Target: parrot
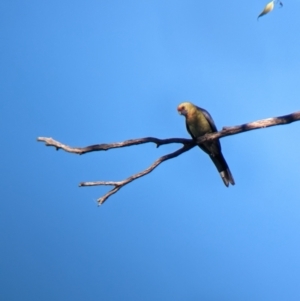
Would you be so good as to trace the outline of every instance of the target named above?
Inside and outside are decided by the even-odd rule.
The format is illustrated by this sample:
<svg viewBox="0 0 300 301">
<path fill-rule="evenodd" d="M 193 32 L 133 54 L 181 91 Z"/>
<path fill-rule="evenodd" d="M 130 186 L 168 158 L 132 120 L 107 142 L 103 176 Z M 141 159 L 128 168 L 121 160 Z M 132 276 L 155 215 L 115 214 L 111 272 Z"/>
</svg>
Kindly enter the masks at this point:
<svg viewBox="0 0 300 301">
<path fill-rule="evenodd" d="M 216 126 L 210 114 L 204 109 L 194 105 L 190 102 L 184 102 L 178 105 L 177 110 L 179 114 L 184 116 L 186 120 L 186 128 L 188 132 L 194 140 L 206 134 L 217 132 Z M 208 154 L 218 170 L 223 181 L 227 188 L 229 184 L 234 185 L 235 183 L 234 179 L 223 155 L 221 149 L 221 145 L 219 139 L 203 143 L 198 145 L 202 150 Z"/>
<path fill-rule="evenodd" d="M 270 2 L 265 6 L 265 7 L 263 11 L 261 12 L 257 18 L 257 20 L 262 16 L 263 16 L 268 13 L 272 11 L 274 8 L 274 4 L 275 0 L 274 0 Z M 282 4 L 281 1 L 280 4 Z"/>
</svg>

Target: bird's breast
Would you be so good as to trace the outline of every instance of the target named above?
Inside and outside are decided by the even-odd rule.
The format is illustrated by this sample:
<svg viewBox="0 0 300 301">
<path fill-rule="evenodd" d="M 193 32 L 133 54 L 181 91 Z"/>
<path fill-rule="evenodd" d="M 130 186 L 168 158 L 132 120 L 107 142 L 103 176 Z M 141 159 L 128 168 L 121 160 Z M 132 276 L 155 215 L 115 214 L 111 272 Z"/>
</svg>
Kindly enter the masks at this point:
<svg viewBox="0 0 300 301">
<path fill-rule="evenodd" d="M 187 125 L 190 131 L 194 137 L 199 137 L 207 133 L 213 132 L 208 122 L 204 116 L 195 116 L 197 117 L 187 119 Z"/>
</svg>

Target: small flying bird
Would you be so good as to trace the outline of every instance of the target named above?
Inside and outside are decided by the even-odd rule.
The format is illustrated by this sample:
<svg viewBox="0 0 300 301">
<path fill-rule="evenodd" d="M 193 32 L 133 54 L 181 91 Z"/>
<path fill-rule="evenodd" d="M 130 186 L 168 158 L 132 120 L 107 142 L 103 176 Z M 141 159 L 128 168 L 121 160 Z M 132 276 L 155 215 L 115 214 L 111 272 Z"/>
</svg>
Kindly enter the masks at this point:
<svg viewBox="0 0 300 301">
<path fill-rule="evenodd" d="M 194 140 L 206 134 L 210 133 L 217 132 L 216 126 L 210 114 L 205 110 L 189 102 L 185 102 L 180 104 L 177 108 L 178 112 L 186 118 L 186 127 L 188 132 Z M 233 177 L 227 164 L 223 156 L 221 149 L 221 145 L 218 138 L 216 140 L 205 142 L 198 145 L 202 150 L 208 154 L 218 170 L 223 181 L 226 186 L 233 185 L 235 184 Z"/>
<path fill-rule="evenodd" d="M 270 2 L 265 6 L 265 7 L 262 12 L 261 12 L 257 18 L 257 20 L 261 17 L 272 11 L 274 8 L 275 0 L 274 0 Z"/>
</svg>

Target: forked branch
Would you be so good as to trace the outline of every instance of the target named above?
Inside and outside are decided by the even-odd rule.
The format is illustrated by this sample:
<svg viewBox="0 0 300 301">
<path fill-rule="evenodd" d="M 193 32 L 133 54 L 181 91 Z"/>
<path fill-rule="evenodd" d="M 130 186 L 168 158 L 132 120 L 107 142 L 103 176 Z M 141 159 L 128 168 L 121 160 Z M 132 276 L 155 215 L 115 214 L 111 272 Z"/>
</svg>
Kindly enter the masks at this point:
<svg viewBox="0 0 300 301">
<path fill-rule="evenodd" d="M 115 193 L 119 190 L 124 186 L 137 179 L 143 176 L 144 176 L 152 171 L 159 165 L 163 162 L 176 157 L 189 150 L 195 146 L 195 144 L 188 144 L 186 145 L 174 152 L 166 155 L 159 158 L 150 166 L 146 169 L 140 172 L 133 175 L 122 181 L 114 182 L 107 182 L 103 181 L 93 182 L 83 182 L 79 184 L 80 187 L 87 186 L 109 185 L 114 186 L 114 188 L 107 193 L 102 197 L 97 200 L 98 204 L 100 205 L 104 203 L 111 195 Z"/>
<path fill-rule="evenodd" d="M 118 191 L 123 187 L 133 181 L 152 172 L 155 168 L 163 162 L 176 157 L 189 150 L 198 144 L 203 142 L 210 141 L 220 138 L 252 130 L 274 126 L 288 124 L 300 120 L 300 111 L 288 115 L 260 120 L 253 122 L 231 127 L 224 127 L 221 131 L 210 134 L 207 134 L 199 138 L 195 142 L 191 139 L 174 138 L 164 139 L 160 139 L 152 137 L 133 139 L 121 142 L 108 144 L 98 144 L 80 148 L 81 147 L 71 147 L 61 143 L 51 138 L 42 137 L 38 137 L 37 140 L 45 143 L 46 146 L 52 146 L 56 148 L 56 150 L 62 149 L 68 152 L 81 155 L 89 152 L 98 151 L 106 151 L 110 149 L 125 147 L 148 143 L 155 143 L 157 147 L 167 144 L 176 143 L 184 144 L 181 148 L 174 152 L 158 158 L 154 163 L 144 170 L 131 176 L 124 180 L 120 181 L 106 181 L 82 182 L 78 185 L 81 187 L 88 186 L 102 186 L 106 185 L 115 187 L 102 197 L 97 200 L 99 205 L 103 204 L 109 197 Z"/>
</svg>

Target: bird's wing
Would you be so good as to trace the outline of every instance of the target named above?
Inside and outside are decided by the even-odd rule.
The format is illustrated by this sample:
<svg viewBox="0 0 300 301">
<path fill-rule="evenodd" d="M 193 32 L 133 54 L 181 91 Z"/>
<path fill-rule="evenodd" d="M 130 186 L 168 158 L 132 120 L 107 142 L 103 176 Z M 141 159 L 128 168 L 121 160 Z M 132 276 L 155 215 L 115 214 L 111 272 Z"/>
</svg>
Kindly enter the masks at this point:
<svg viewBox="0 0 300 301">
<path fill-rule="evenodd" d="M 202 112 L 209 124 L 212 130 L 212 132 L 218 132 L 217 128 L 212 117 L 209 113 L 209 112 L 204 109 L 200 107 L 196 106 L 196 108 Z M 217 152 L 221 152 L 221 145 L 219 139 L 217 139 L 212 142 L 209 142 L 208 145 L 213 145 L 216 147 L 215 152 L 217 149 Z M 208 153 L 212 153 L 210 147 L 208 148 L 204 143 L 201 147 L 202 149 Z"/>
<path fill-rule="evenodd" d="M 209 113 L 209 112 L 204 109 L 197 106 L 196 107 L 197 109 L 201 111 L 207 120 L 210 125 L 211 129 L 212 127 L 212 132 L 216 132 L 218 131 L 213 119 Z"/>
</svg>

